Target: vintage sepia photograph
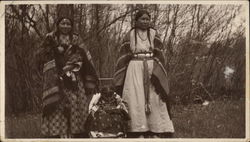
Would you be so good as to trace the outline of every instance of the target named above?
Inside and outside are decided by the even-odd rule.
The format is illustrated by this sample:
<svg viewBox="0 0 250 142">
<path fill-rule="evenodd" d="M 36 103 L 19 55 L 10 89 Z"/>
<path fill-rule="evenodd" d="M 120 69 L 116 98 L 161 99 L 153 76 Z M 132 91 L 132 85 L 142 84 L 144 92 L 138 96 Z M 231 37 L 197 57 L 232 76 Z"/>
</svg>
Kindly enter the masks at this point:
<svg viewBox="0 0 250 142">
<path fill-rule="evenodd" d="M 84 141 L 92 139 L 105 139 L 152 140 L 198 139 L 232 139 L 246 141 L 249 136 L 249 100 L 248 91 L 249 55 L 248 15 L 249 3 L 245 1 L 237 3 L 204 3 L 172 3 L 167 1 L 145 2 L 99 2 L 60 3 L 60 1 L 48 3 L 44 2 L 22 3 L 7 2 L 1 4 L 4 9 L 1 18 L 1 27 L 4 26 L 1 54 L 4 66 L 1 71 L 5 77 L 0 80 L 4 94 L 0 93 L 4 103 L 1 107 L 4 120 L 1 117 L 1 127 L 3 131 L 1 135 L 1 141 L 19 139 L 38 139 L 42 140 L 67 139 L 71 140 L 80 139 Z"/>
</svg>

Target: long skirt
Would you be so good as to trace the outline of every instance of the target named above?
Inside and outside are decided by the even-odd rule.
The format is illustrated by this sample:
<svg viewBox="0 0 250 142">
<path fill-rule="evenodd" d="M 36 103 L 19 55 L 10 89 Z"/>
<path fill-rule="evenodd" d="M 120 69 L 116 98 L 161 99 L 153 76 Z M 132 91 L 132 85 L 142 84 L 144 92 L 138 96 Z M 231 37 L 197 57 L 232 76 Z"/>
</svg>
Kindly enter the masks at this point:
<svg viewBox="0 0 250 142">
<path fill-rule="evenodd" d="M 147 115 L 145 112 L 145 98 L 143 80 L 143 73 L 144 69 L 143 62 L 142 60 L 133 60 L 129 62 L 128 68 L 126 74 L 125 83 L 124 81 L 123 97 L 124 101 L 128 103 L 129 114 L 131 118 L 129 132 L 143 132 L 150 131 L 155 133 L 174 132 L 174 129 L 173 124 L 169 116 L 167 108 L 166 103 L 161 100 L 159 94 L 158 95 L 155 91 L 154 85 L 150 84 L 149 93 L 149 100 L 151 107 L 151 113 Z M 148 68 L 148 72 L 151 77 L 152 74 L 154 60 L 147 60 Z"/>
<path fill-rule="evenodd" d="M 58 107 L 51 115 L 47 116 L 42 119 L 42 134 L 49 137 L 52 136 L 58 136 L 75 134 L 79 134 L 85 132 L 84 125 L 88 115 L 88 106 L 91 98 L 90 96 L 86 96 L 85 93 L 84 87 L 82 82 L 78 82 L 78 88 L 80 88 L 76 91 L 73 91 L 65 89 L 64 88 L 64 93 L 65 93 L 69 101 L 67 104 L 61 103 Z M 65 111 L 65 105 L 69 105 L 69 109 L 66 113 Z"/>
</svg>

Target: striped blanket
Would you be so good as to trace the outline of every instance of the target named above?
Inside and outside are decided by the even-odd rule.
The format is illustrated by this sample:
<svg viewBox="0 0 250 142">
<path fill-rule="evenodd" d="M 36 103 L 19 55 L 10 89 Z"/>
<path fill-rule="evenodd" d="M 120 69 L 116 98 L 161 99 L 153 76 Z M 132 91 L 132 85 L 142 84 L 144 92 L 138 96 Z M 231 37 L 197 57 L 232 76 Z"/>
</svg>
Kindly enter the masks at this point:
<svg viewBox="0 0 250 142">
<path fill-rule="evenodd" d="M 160 94 L 161 99 L 166 102 L 169 114 L 170 112 L 170 100 L 169 83 L 169 79 L 166 71 L 164 67 L 165 65 L 165 60 L 163 50 L 164 52 L 164 47 L 158 35 L 156 34 L 153 40 L 154 47 L 153 49 L 154 59 L 154 63 L 152 75 L 150 79 L 151 83 L 153 84 L 155 88 L 157 93 Z M 126 72 L 129 63 L 133 58 L 133 54 L 131 50 L 131 39 L 130 32 L 134 30 L 131 30 L 125 37 L 122 44 L 120 48 L 119 57 L 118 61 L 117 61 L 115 73 L 113 78 L 113 82 L 116 88 L 116 92 L 121 95 L 123 90 L 124 80 L 125 80 Z"/>
<path fill-rule="evenodd" d="M 91 57 L 88 51 L 81 47 L 78 41 L 78 36 L 76 35 L 73 36 L 73 41 L 66 51 L 62 53 L 58 53 L 56 50 L 57 46 L 59 46 L 58 42 L 54 33 L 51 33 L 47 35 L 45 40 L 43 44 L 44 48 L 43 57 L 44 62 L 43 71 L 43 92 L 42 96 L 43 106 L 43 116 L 50 115 L 57 107 L 59 103 L 63 100 L 65 96 L 62 90 L 65 89 L 75 89 L 74 85 L 78 86 L 74 83 L 78 80 L 73 76 L 75 72 L 79 73 L 83 80 L 85 86 L 85 90 L 94 90 L 97 86 L 98 82 L 98 78 L 93 65 Z"/>
</svg>

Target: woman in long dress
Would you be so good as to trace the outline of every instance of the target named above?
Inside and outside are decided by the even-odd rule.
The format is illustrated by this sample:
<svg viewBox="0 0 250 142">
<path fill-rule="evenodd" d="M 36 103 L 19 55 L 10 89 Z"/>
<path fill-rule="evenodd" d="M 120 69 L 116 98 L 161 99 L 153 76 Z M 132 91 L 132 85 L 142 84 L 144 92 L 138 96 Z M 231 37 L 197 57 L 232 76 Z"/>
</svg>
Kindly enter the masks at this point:
<svg viewBox="0 0 250 142">
<path fill-rule="evenodd" d="M 130 30 L 126 36 L 121 46 L 120 53 L 121 55 L 118 61 L 116 68 L 116 72 L 114 76 L 114 83 L 116 87 L 116 91 L 121 94 L 124 101 L 128 103 L 129 113 L 131 119 L 129 132 L 133 132 L 128 137 L 145 137 L 149 135 L 152 137 L 165 137 L 170 135 L 174 133 L 174 129 L 170 114 L 169 97 L 169 90 L 168 77 L 165 69 L 164 68 L 164 63 L 165 61 L 163 53 L 163 45 L 159 37 L 154 29 L 149 26 L 150 19 L 150 15 L 148 11 L 144 10 L 139 10 L 135 16 L 135 27 Z"/>
<path fill-rule="evenodd" d="M 43 105 L 42 128 L 42 134 L 46 137 L 60 138 L 81 137 L 87 137 L 85 130 L 84 125 L 88 115 L 88 106 L 94 90 L 97 87 L 98 79 L 88 51 L 84 47 L 78 35 L 73 33 L 73 24 L 70 17 L 64 16 L 59 17 L 56 30 L 46 35 L 46 38 L 43 43 L 43 52 L 42 56 L 43 60 Z"/>
</svg>

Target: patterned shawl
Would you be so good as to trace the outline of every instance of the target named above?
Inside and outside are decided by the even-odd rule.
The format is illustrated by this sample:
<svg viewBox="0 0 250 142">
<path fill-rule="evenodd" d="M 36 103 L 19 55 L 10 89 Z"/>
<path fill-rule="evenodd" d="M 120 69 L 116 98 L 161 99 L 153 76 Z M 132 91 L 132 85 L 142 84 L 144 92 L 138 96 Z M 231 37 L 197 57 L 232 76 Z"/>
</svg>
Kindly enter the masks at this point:
<svg viewBox="0 0 250 142">
<path fill-rule="evenodd" d="M 168 76 L 166 71 L 164 67 L 165 63 L 165 59 L 164 57 L 163 50 L 164 48 L 159 36 L 156 33 L 153 40 L 153 44 L 154 62 L 152 75 L 150 79 L 151 83 L 153 84 L 155 88 L 157 93 L 160 94 L 161 99 L 165 102 L 166 102 L 168 110 L 170 116 L 171 118 L 170 109 L 170 102 L 169 89 Z M 125 36 L 125 37 L 120 48 L 119 56 L 120 56 L 117 62 L 116 67 L 115 73 L 113 78 L 113 82 L 116 88 L 116 92 L 121 95 L 122 94 L 124 82 L 128 65 L 130 61 L 133 57 L 133 54 L 131 50 L 131 43 L 130 34 L 132 30 Z"/>
<path fill-rule="evenodd" d="M 67 50 L 63 53 L 58 53 L 56 49 L 59 44 L 56 36 L 55 35 L 55 31 L 51 33 L 47 34 L 45 39 L 42 45 L 44 50 L 42 54 L 43 62 L 44 63 L 43 70 L 43 92 L 42 96 L 43 106 L 43 116 L 47 116 L 57 108 L 58 104 L 62 101 L 65 96 L 62 90 L 70 86 L 66 85 L 72 85 L 72 82 L 66 83 L 69 81 L 62 77 L 69 71 L 74 71 L 72 70 L 78 71 L 85 85 L 85 89 L 94 90 L 97 86 L 98 82 L 98 78 L 94 68 L 93 63 L 91 57 L 89 53 L 81 43 L 80 38 L 74 34 L 70 45 Z"/>
</svg>

